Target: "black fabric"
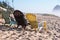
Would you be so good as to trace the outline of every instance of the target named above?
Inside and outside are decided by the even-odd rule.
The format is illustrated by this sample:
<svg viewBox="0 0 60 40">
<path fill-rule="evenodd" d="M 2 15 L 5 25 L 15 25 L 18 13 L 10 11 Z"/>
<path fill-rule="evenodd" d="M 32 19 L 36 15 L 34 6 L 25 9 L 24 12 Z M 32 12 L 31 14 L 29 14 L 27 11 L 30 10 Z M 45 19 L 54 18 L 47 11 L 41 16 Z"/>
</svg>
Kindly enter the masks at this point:
<svg viewBox="0 0 60 40">
<path fill-rule="evenodd" d="M 13 14 L 17 23 L 17 25 L 21 25 L 23 27 L 27 26 L 27 21 L 24 17 L 24 15 L 21 11 L 17 10 L 15 10 Z"/>
</svg>

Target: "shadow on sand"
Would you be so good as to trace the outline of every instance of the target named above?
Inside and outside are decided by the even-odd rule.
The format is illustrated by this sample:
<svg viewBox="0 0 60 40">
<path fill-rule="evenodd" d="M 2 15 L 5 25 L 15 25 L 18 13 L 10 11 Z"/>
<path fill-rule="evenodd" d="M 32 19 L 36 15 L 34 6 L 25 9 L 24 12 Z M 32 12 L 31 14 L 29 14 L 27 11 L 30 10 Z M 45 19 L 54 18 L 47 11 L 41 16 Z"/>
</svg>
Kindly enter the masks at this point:
<svg viewBox="0 0 60 40">
<path fill-rule="evenodd" d="M 11 27 L 9 26 L 0 25 L 0 30 L 3 31 L 15 31 L 13 30 L 19 31 L 23 31 L 22 28 Z M 36 30 L 29 29 L 25 29 L 24 31 L 28 31 L 32 32 Z"/>
<path fill-rule="evenodd" d="M 23 29 L 19 28 L 15 28 L 17 27 L 14 28 L 9 26 L 0 25 L 0 30 L 3 31 L 15 31 L 13 30 L 21 31 Z"/>
</svg>

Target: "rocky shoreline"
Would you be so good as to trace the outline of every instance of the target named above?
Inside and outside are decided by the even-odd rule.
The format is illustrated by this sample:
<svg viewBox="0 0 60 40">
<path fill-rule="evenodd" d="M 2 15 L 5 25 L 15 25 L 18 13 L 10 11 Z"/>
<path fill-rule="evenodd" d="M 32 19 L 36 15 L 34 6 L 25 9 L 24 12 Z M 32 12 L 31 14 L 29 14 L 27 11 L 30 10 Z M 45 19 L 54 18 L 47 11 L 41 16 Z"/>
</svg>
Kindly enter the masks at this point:
<svg viewBox="0 0 60 40">
<path fill-rule="evenodd" d="M 58 17 L 51 16 L 47 16 L 37 15 L 37 21 L 39 22 L 43 21 L 47 21 L 47 28 L 48 32 L 47 32 L 43 30 L 41 31 L 43 32 L 40 32 L 36 31 L 38 32 L 27 30 L 26 31 L 25 29 L 24 34 L 22 30 L 21 31 L 19 27 L 19 29 L 13 29 L 10 27 L 8 27 L 0 26 L 0 40 L 60 40 L 60 18 Z"/>
</svg>

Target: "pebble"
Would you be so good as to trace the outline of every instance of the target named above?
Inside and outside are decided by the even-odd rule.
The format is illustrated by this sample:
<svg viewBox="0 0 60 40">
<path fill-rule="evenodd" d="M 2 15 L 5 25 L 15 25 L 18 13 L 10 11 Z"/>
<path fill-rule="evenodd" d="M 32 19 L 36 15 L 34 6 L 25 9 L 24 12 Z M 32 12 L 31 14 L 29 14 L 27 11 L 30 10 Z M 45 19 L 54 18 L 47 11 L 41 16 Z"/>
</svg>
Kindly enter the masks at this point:
<svg viewBox="0 0 60 40">
<path fill-rule="evenodd" d="M 60 38 L 60 34 L 59 36 L 55 36 L 58 38 Z"/>
<path fill-rule="evenodd" d="M 60 21 L 59 23 L 60 19 L 59 20 L 54 17 L 50 17 L 44 16 L 42 18 L 41 17 L 38 18 L 41 18 L 40 20 L 38 21 L 42 20 L 40 21 L 45 20 L 47 21 L 47 27 L 49 31 L 48 33 L 43 33 L 46 32 L 42 30 L 43 32 L 42 33 L 33 31 L 30 31 L 31 29 L 28 31 L 25 30 L 23 33 L 23 31 L 13 30 L 9 30 L 5 28 L 2 29 L 5 31 L 0 30 L 0 40 L 60 40 Z M 58 34 L 59 32 L 59 36 Z M 44 18 L 44 19 L 43 20 L 43 18 Z M 51 21 L 51 19 L 52 19 L 52 20 Z M 56 33 L 56 31 L 57 31 L 57 32 Z"/>
</svg>

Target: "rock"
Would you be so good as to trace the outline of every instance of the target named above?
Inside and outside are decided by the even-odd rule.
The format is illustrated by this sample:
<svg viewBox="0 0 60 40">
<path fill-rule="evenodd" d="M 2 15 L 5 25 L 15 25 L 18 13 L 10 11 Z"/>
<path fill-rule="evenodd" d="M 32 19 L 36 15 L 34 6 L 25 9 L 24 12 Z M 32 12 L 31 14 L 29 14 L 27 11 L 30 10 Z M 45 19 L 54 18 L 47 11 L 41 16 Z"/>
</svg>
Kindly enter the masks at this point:
<svg viewBox="0 0 60 40">
<path fill-rule="evenodd" d="M 27 38 L 25 39 L 29 40 L 31 39 Z"/>
<path fill-rule="evenodd" d="M 53 40 L 58 40 L 54 35 L 52 39 Z"/>
<path fill-rule="evenodd" d="M 56 33 L 53 34 L 56 36 Z"/>
<path fill-rule="evenodd" d="M 52 33 L 48 31 L 47 32 L 47 33 L 50 37 L 52 34 Z"/>
<path fill-rule="evenodd" d="M 7 36 L 8 35 L 4 35 L 3 37 L 2 35 L 2 38 L 6 38 Z"/>
<path fill-rule="evenodd" d="M 60 34 L 59 36 L 55 36 L 58 38 L 60 38 Z"/>
<path fill-rule="evenodd" d="M 0 20 L 0 25 L 4 24 L 5 22 L 5 21 L 2 17 Z"/>
<path fill-rule="evenodd" d="M 60 29 L 57 29 L 57 32 L 60 33 Z"/>
<path fill-rule="evenodd" d="M 9 31 L 10 34 L 13 34 L 13 31 Z"/>
<path fill-rule="evenodd" d="M 38 40 L 42 40 L 40 37 Z"/>
<path fill-rule="evenodd" d="M 56 38 L 52 38 L 52 40 L 59 40 Z"/>
</svg>

